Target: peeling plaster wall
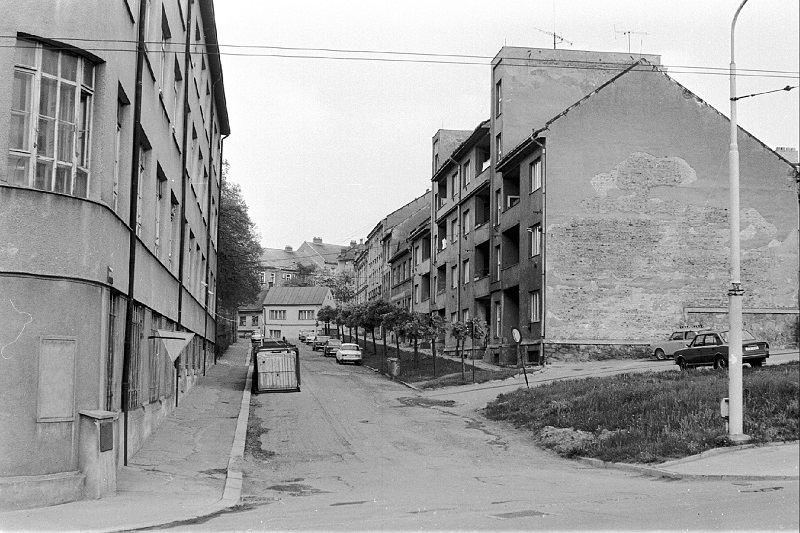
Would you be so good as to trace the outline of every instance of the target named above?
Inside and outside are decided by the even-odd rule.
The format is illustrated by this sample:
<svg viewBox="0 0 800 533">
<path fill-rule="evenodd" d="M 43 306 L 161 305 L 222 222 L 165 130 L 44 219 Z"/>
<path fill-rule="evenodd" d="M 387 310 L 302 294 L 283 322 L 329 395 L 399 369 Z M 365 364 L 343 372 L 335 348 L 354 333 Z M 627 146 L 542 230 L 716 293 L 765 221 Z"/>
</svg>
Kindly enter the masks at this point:
<svg viewBox="0 0 800 533">
<path fill-rule="evenodd" d="M 546 316 L 549 341 L 592 340 L 631 342 L 660 338 L 688 319 L 686 308 L 726 308 L 729 283 L 728 166 L 729 120 L 660 72 L 630 72 L 553 123 L 547 136 L 547 303 Z M 770 313 L 747 313 L 748 309 L 797 310 L 798 281 L 798 206 L 792 167 L 742 130 L 739 135 L 740 162 L 742 277 L 746 325 L 781 339 L 786 336 L 758 321 L 769 321 Z"/>
</svg>

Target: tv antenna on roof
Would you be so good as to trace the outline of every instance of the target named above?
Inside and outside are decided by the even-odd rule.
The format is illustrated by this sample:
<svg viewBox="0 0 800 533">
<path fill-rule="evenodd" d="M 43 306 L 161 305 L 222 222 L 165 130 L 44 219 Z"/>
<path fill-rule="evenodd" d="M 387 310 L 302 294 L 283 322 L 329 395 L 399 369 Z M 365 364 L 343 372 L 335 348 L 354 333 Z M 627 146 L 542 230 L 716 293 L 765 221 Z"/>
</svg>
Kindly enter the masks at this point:
<svg viewBox="0 0 800 533">
<path fill-rule="evenodd" d="M 556 49 L 557 42 L 560 43 L 564 42 L 572 46 L 574 43 L 557 34 L 554 32 L 547 31 L 537 27 L 535 27 L 536 30 L 542 33 L 553 36 L 553 49 Z"/>
<path fill-rule="evenodd" d="M 628 44 L 628 53 L 632 52 L 631 51 L 631 34 L 640 35 L 650 35 L 646 32 L 626 31 L 619 31 L 615 29 L 615 40 L 616 38 L 616 34 L 621 34 L 627 36 Z M 641 54 L 641 48 L 640 51 Z"/>
</svg>

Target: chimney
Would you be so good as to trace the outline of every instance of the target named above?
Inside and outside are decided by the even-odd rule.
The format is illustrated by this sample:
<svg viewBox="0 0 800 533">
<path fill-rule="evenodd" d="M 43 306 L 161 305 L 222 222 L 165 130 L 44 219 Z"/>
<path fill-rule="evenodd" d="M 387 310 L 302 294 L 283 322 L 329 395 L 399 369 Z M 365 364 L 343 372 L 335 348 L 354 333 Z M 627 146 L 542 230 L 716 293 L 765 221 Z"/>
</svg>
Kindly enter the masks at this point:
<svg viewBox="0 0 800 533">
<path fill-rule="evenodd" d="M 350 246 L 352 247 L 355 247 L 357 244 L 355 240 L 351 240 L 350 242 Z"/>
<path fill-rule="evenodd" d="M 285 246 L 285 251 L 288 252 L 292 252 L 293 250 L 292 246 L 288 245 Z"/>
<path fill-rule="evenodd" d="M 319 237 L 314 237 L 313 239 L 313 243 L 316 244 L 322 244 L 322 239 Z"/>
</svg>

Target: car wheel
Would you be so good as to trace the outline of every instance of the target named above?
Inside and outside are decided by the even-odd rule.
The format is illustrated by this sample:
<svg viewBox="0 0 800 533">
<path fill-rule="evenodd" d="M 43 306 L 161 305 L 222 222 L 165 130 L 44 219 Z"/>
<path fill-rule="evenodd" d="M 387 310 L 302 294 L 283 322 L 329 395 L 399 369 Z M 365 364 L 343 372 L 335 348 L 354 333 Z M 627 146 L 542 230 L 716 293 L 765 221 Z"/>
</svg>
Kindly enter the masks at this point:
<svg viewBox="0 0 800 533">
<path fill-rule="evenodd" d="M 718 354 L 715 358 L 714 363 L 714 368 L 717 369 L 723 369 L 727 368 L 727 361 L 723 356 L 719 355 Z"/>
<path fill-rule="evenodd" d="M 679 357 L 676 362 L 678 366 L 682 371 L 687 369 L 689 367 L 688 366 L 685 360 L 681 357 Z"/>
<path fill-rule="evenodd" d="M 666 359 L 666 357 L 665 352 L 661 349 L 657 349 L 654 354 L 657 360 L 662 360 Z"/>
<path fill-rule="evenodd" d="M 752 368 L 761 367 L 763 366 L 764 362 L 763 360 L 754 360 L 749 363 Z"/>
</svg>

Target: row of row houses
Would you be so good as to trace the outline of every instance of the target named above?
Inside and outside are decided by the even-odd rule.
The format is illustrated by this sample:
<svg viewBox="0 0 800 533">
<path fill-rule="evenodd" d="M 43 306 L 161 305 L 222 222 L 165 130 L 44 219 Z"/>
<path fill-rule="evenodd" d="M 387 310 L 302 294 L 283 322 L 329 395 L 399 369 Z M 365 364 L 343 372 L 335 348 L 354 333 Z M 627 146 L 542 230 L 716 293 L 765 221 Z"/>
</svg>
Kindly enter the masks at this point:
<svg viewBox="0 0 800 533">
<path fill-rule="evenodd" d="M 223 139 L 230 133 L 212 0 L 127 0 L 96 2 L 54 2 L 50 0 L 28 0 L 6 4 L 0 19 L 0 164 L 0 370 L 0 509 L 35 507 L 114 493 L 117 466 L 124 465 L 215 361 L 216 335 L 217 233 Z"/>
<path fill-rule="evenodd" d="M 517 349 L 511 338 L 512 327 L 521 330 L 523 357 L 534 363 L 550 358 L 613 356 L 640 352 L 647 343 L 686 323 L 725 327 L 729 281 L 728 177 L 729 119 L 672 78 L 660 64 L 660 56 L 504 47 L 493 60 L 490 86 L 491 116 L 472 130 L 440 130 L 432 139 L 432 189 L 381 220 L 367 237 L 354 262 L 359 302 L 382 298 L 417 312 L 438 314 L 448 321 L 481 318 L 487 325 L 485 360 L 501 364 L 516 362 Z M 793 344 L 798 313 L 798 204 L 796 150 L 773 150 L 740 128 L 738 139 L 741 164 L 742 277 L 745 327 L 778 346 Z"/>
</svg>

